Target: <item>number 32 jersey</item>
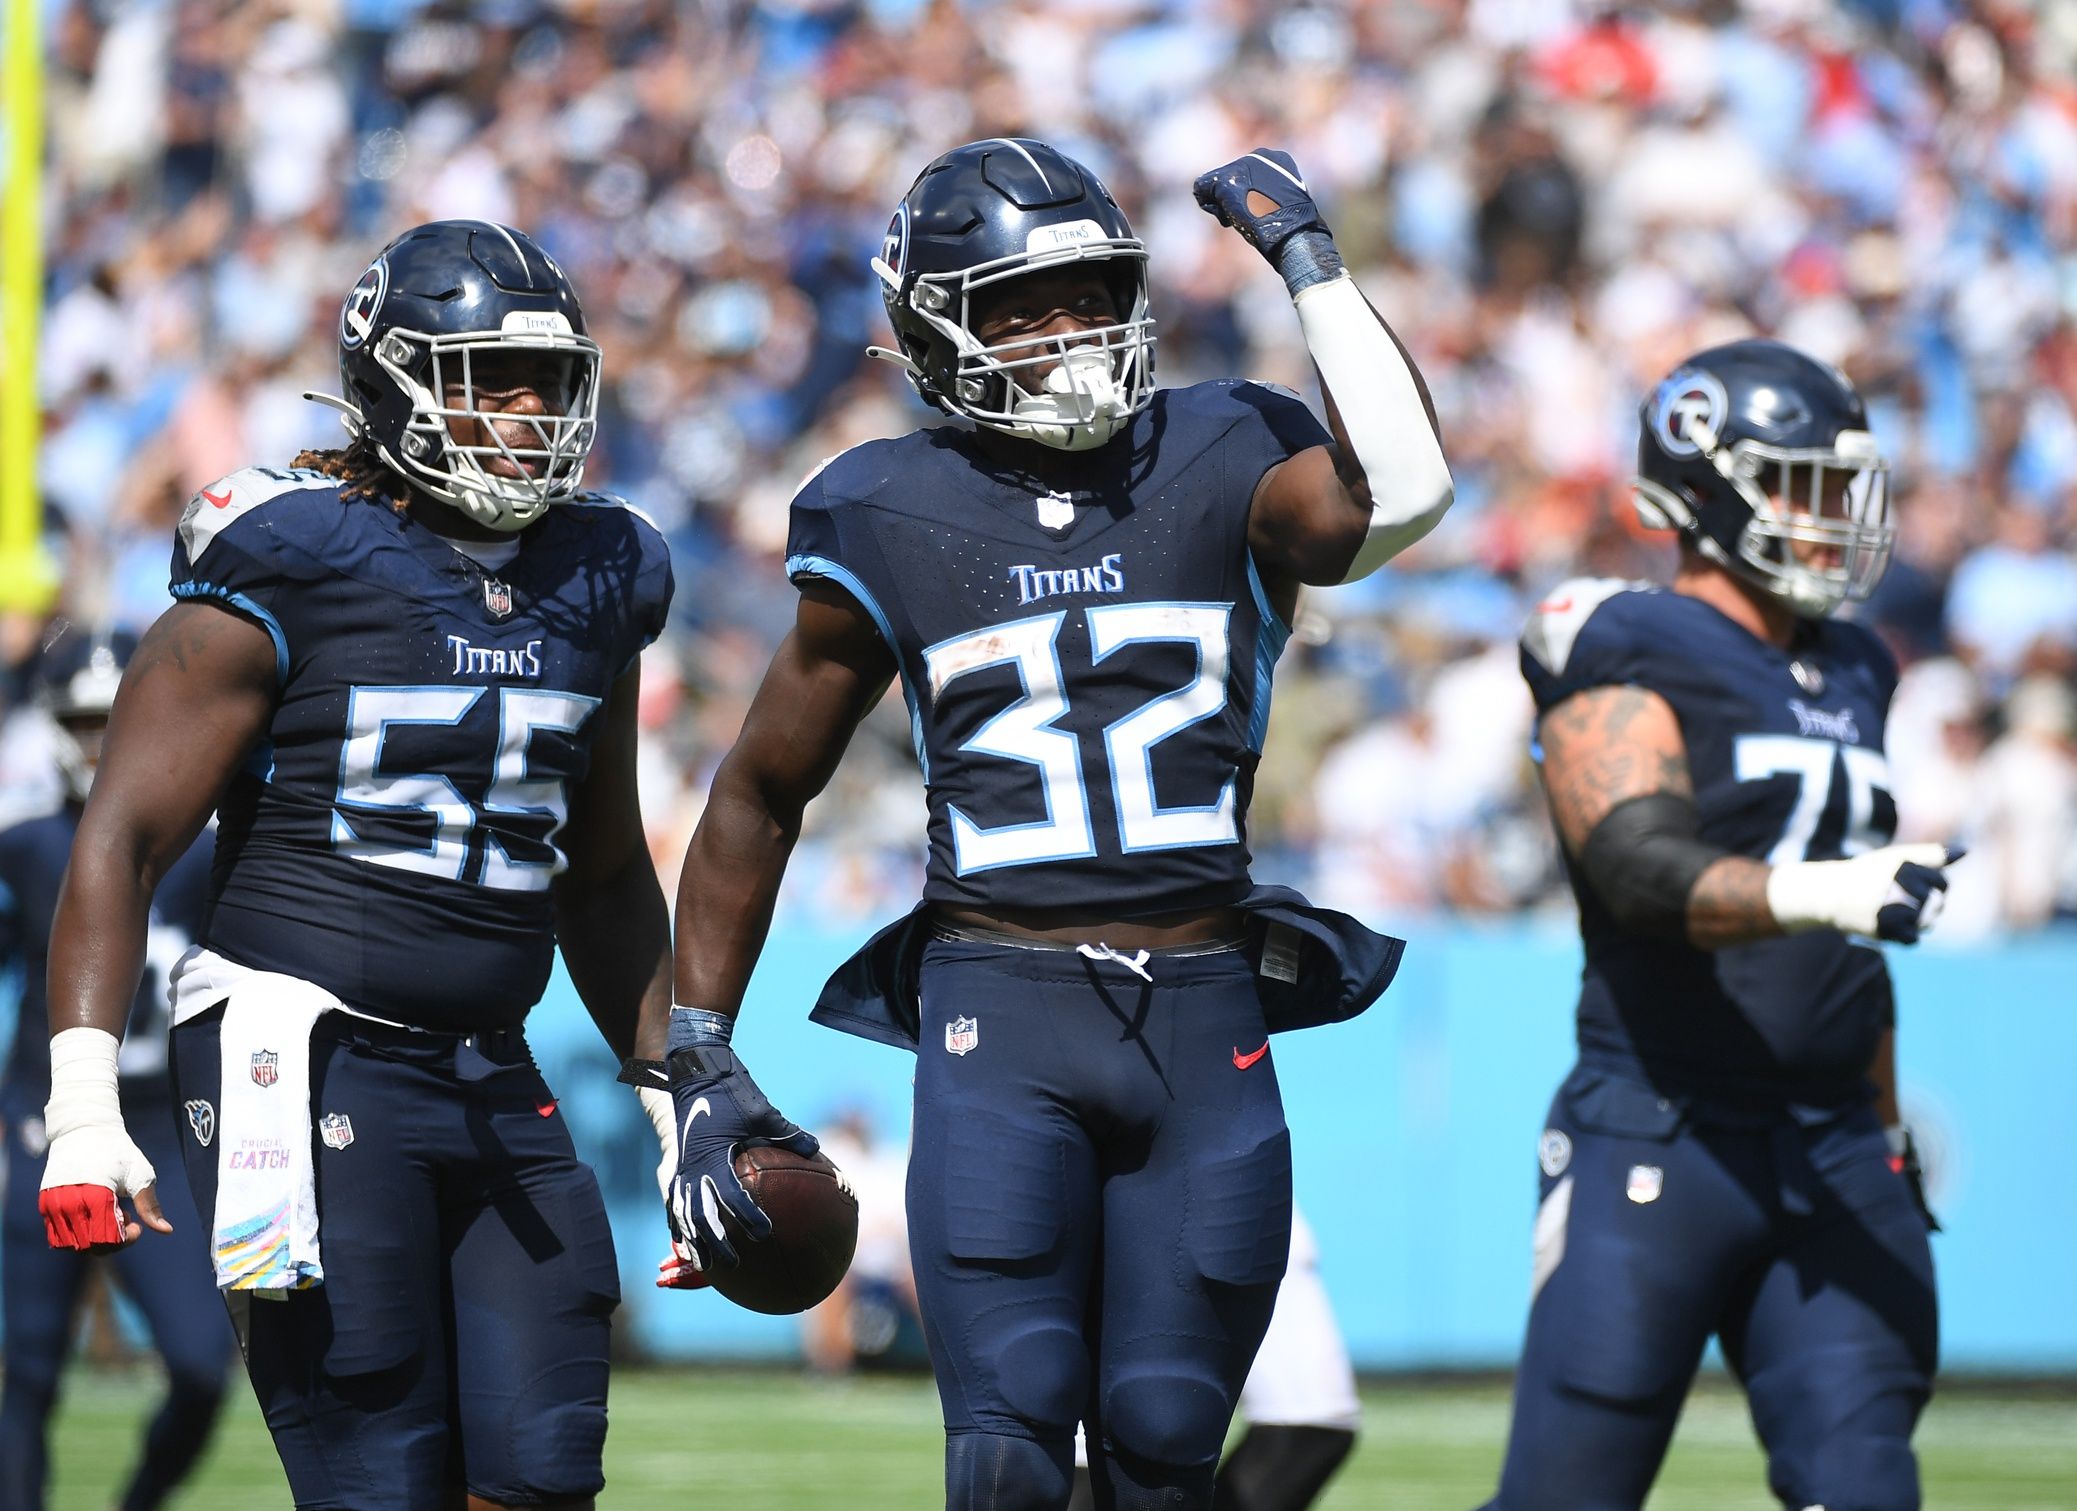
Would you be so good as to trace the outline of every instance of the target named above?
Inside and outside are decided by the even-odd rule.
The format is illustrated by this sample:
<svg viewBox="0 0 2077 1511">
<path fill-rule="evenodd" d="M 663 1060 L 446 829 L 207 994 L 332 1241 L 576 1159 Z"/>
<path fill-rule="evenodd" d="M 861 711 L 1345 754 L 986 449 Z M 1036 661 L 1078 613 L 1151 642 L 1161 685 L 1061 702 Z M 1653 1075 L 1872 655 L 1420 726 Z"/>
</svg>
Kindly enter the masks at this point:
<svg viewBox="0 0 2077 1511">
<path fill-rule="evenodd" d="M 1560 587 L 1541 604 L 1523 636 L 1521 665 L 1541 714 L 1580 690 L 1609 685 L 1642 686 L 1668 701 L 1682 729 L 1704 842 L 1772 864 L 1838 858 L 1890 843 L 1896 823 L 1883 746 L 1885 720 L 1897 677 L 1893 659 L 1871 631 L 1848 621 L 1803 622 L 1792 649 L 1777 649 L 1694 597 L 1619 581 L 1582 579 Z M 1894 1015 L 1887 966 L 1876 948 L 1826 929 L 1712 951 L 1623 931 L 1567 856 L 1586 953 L 1577 1027 L 1583 1063 L 1642 1074 L 1661 1088 L 1828 1106 L 1857 1099 L 1877 1038 Z"/>
<path fill-rule="evenodd" d="M 262 624 L 274 641 L 278 692 L 270 726 L 224 794 L 203 944 L 241 965 L 308 979 L 372 1015 L 430 1029 L 488 1028 L 519 1023 L 546 985 L 555 948 L 550 883 L 566 864 L 557 843 L 614 683 L 662 628 L 673 585 L 666 545 L 654 529 L 618 501 L 592 494 L 556 506 L 518 536 L 518 555 L 488 571 L 385 501 L 343 498 L 338 481 L 312 471 L 245 468 L 206 489 L 187 506 L 174 546 L 173 596 L 214 600 Z"/>
<path fill-rule="evenodd" d="M 1126 436 L 1091 454 L 1048 453 L 1044 480 L 994 463 L 965 428 L 939 427 L 850 449 L 809 480 L 793 502 L 787 568 L 792 578 L 836 582 L 869 612 L 898 662 L 929 803 L 927 900 L 989 908 L 1080 908 L 1134 916 L 1237 902 L 1249 890 L 1245 812 L 1267 725 L 1273 666 L 1289 632 L 1272 608 L 1247 546 L 1248 506 L 1265 471 L 1329 437 L 1296 397 L 1253 383 L 1221 382 L 1159 391 Z"/>
</svg>

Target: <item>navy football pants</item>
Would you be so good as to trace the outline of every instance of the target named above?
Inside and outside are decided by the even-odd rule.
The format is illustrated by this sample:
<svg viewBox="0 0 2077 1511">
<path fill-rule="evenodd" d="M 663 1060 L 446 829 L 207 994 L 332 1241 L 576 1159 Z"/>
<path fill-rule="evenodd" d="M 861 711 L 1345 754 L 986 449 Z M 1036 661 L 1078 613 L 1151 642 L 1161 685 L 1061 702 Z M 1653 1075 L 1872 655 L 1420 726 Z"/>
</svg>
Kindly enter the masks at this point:
<svg viewBox="0 0 2077 1511">
<path fill-rule="evenodd" d="M 1513 1426 L 1496 1509 L 1523 1511 L 1632 1511 L 1644 1503 L 1708 1338 L 1714 1333 L 1747 1392 L 1755 1426 L 1768 1454 L 1770 1487 L 1785 1507 L 1845 1511 L 1915 1511 L 1921 1501 L 1910 1437 L 1930 1391 L 1937 1355 L 1937 1318 L 1928 1232 L 1903 1179 L 1890 1169 L 1885 1139 L 1873 1110 L 1863 1106 L 1806 1127 L 1786 1118 L 1768 1128 L 1688 1126 L 1644 1087 L 1581 1071 L 1559 1093 L 1544 1140 L 1536 1273 L 1547 1275 L 1534 1299 L 1516 1390 Z"/>
<path fill-rule="evenodd" d="M 1267 1324 L 1288 1255 L 1291 1202 L 1290 1144 L 1248 950 L 1152 957 L 1146 982 L 1121 963 L 1068 952 L 940 938 L 925 952 L 908 1212 L 917 1289 L 947 1425 L 947 1505 L 955 1511 L 1047 1511 L 1066 1506 L 1072 1487 L 1074 1425 L 1088 1422 L 1098 1506 L 1186 1511 L 1209 1506 L 1222 1440 Z"/>
<path fill-rule="evenodd" d="M 460 1489 L 513 1506 L 595 1494 L 602 1486 L 610 1315 L 619 1299 L 611 1235 L 593 1172 L 576 1159 L 565 1124 L 517 1029 L 470 1039 L 393 1030 L 335 1013 L 319 1019 L 310 1044 L 312 1120 L 339 1113 L 350 1123 L 351 1142 L 315 1145 L 324 1284 L 277 1300 L 231 1296 L 251 1378 L 299 1507 L 339 1511 L 442 1511 Z M 173 1030 L 174 1069 L 181 1096 L 219 1103 L 219 1011 Z M 214 1210 L 217 1150 L 184 1138 L 198 1208 Z"/>
<path fill-rule="evenodd" d="M 115 1280 L 143 1315 L 168 1374 L 168 1395 L 147 1429 L 142 1454 L 119 1503 L 124 1511 L 160 1506 L 201 1456 L 213 1430 L 234 1345 L 211 1279 L 204 1234 L 193 1208 L 174 1130 L 175 1113 L 162 1098 L 124 1102 L 125 1125 L 157 1173 L 157 1196 L 175 1234 L 151 1235 L 108 1258 Z M 41 1511 L 47 1471 L 46 1432 L 76 1324 L 78 1301 L 94 1257 L 50 1248 L 37 1204 L 45 1151 L 24 1139 L 31 1128 L 41 1129 L 39 1113 L 8 1120 L 0 1279 L 4 1282 L 5 1376 L 0 1388 L 0 1511 Z"/>
</svg>

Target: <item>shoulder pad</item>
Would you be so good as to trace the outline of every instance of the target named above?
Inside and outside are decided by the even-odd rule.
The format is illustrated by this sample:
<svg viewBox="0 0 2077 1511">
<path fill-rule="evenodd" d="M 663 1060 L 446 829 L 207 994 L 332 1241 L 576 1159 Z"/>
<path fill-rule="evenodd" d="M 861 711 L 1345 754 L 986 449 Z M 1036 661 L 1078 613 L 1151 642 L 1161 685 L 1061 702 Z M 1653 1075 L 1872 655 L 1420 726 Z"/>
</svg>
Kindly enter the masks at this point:
<svg viewBox="0 0 2077 1511">
<path fill-rule="evenodd" d="M 1553 675 L 1562 675 L 1579 635 L 1602 604 L 1618 594 L 1647 588 L 1650 584 L 1615 578 L 1576 578 L 1557 586 L 1533 610 L 1521 636 L 1522 648 Z"/>
<path fill-rule="evenodd" d="M 662 534 L 661 528 L 650 513 L 627 498 L 609 493 L 585 490 L 573 495 L 567 502 L 571 504 L 624 513 L 642 522 L 658 534 Z"/>
<path fill-rule="evenodd" d="M 818 478 L 831 464 L 839 459 L 844 453 L 834 453 L 823 457 L 803 476 L 795 486 L 796 494 Z"/>
<path fill-rule="evenodd" d="M 186 507 L 178 528 L 189 562 L 197 562 L 217 535 L 239 519 L 286 494 L 337 489 L 339 480 L 315 469 L 254 467 L 240 469 L 197 492 Z"/>
<path fill-rule="evenodd" d="M 908 478 L 909 470 L 898 462 L 905 442 L 911 445 L 931 432 L 922 429 L 901 437 L 867 440 L 824 458 L 797 483 L 792 501 L 797 505 L 814 505 L 818 500 L 823 508 L 841 502 L 876 498 L 890 481 Z"/>
</svg>

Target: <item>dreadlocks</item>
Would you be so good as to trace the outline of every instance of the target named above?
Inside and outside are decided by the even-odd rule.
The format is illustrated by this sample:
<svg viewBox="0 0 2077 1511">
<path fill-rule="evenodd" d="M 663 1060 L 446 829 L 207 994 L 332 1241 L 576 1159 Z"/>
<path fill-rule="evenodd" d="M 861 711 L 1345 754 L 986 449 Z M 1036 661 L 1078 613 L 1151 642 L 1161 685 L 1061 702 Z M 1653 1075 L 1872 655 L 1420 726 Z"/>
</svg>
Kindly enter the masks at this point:
<svg viewBox="0 0 2077 1511">
<path fill-rule="evenodd" d="M 364 499 L 385 503 L 401 514 L 408 504 L 408 495 L 399 489 L 394 475 L 381 460 L 372 443 L 363 436 L 355 436 L 344 449 L 311 449 L 300 452 L 294 459 L 292 466 L 315 470 L 347 483 L 340 496 L 349 501 Z"/>
</svg>

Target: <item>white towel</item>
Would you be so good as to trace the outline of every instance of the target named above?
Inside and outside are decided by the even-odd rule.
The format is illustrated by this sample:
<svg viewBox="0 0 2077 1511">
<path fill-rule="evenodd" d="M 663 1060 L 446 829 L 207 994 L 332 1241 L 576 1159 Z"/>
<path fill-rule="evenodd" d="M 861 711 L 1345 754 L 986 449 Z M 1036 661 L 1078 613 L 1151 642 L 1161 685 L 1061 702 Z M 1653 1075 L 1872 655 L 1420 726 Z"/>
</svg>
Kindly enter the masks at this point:
<svg viewBox="0 0 2077 1511">
<path fill-rule="evenodd" d="M 218 1114 L 218 1187 L 212 1223 L 211 1254 L 219 1289 L 272 1293 L 308 1289 L 322 1283 L 313 1157 L 309 1065 L 311 1028 L 319 1016 L 343 1006 L 334 995 L 308 982 L 278 973 L 253 972 L 242 977 L 228 998 L 220 1032 L 221 1084 Z"/>
</svg>

